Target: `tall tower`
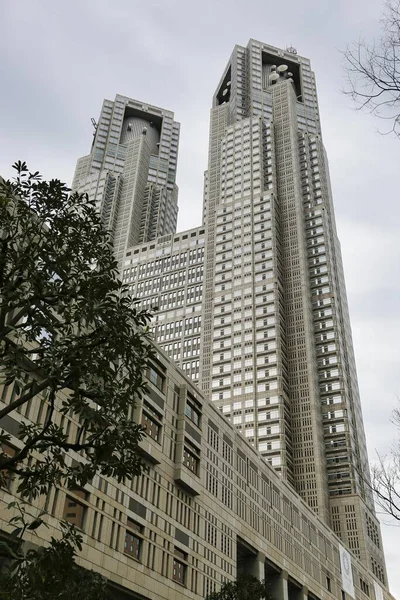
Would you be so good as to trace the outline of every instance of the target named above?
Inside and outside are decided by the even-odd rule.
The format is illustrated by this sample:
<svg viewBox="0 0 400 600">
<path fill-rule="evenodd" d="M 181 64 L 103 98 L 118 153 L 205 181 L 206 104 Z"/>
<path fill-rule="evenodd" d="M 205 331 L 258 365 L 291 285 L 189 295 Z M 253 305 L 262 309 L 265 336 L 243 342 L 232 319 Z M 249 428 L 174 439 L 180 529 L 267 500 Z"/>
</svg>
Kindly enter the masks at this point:
<svg viewBox="0 0 400 600">
<path fill-rule="evenodd" d="M 210 397 L 313 509 L 340 534 L 354 552 L 371 564 L 372 557 L 384 565 L 369 483 L 369 469 L 355 366 L 339 242 L 336 231 L 327 160 L 322 140 L 314 75 L 308 59 L 299 56 L 293 47 L 284 51 L 251 39 L 246 47 L 236 46 L 214 94 L 211 115 L 208 170 L 205 176 L 204 220 L 206 231 L 200 374 L 200 384 L 206 396 Z"/>
<path fill-rule="evenodd" d="M 314 74 L 307 58 L 300 57 L 293 48 L 284 51 L 251 39 L 246 47 L 236 46 L 214 94 L 211 115 L 208 169 L 205 173 L 203 227 L 128 249 L 124 262 L 123 278 L 135 295 L 160 309 L 154 324 L 155 339 L 201 387 L 205 396 L 212 400 L 263 456 L 381 581 L 386 573 L 379 528 L 370 491 L 368 462 L 339 243 L 337 235 L 326 154 L 322 141 Z"/>
<path fill-rule="evenodd" d="M 81 192 L 87 192 L 90 198 L 95 200 L 105 225 L 110 231 L 113 238 L 116 257 L 118 261 L 122 260 L 127 249 L 131 246 L 152 240 L 159 236 L 172 233 L 176 231 L 178 189 L 176 185 L 176 172 L 180 124 L 174 121 L 174 116 L 172 112 L 122 96 L 117 95 L 114 101 L 105 100 L 97 124 L 90 154 L 78 160 L 71 189 Z"/>
</svg>

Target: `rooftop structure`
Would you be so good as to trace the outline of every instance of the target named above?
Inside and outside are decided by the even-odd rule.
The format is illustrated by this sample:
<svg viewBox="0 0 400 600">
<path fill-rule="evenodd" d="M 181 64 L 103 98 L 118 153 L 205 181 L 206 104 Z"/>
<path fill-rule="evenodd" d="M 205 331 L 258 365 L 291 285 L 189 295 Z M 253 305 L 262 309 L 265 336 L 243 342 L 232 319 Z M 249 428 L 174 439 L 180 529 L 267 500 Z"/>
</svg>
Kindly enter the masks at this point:
<svg viewBox="0 0 400 600">
<path fill-rule="evenodd" d="M 177 205 L 178 191 L 176 184 L 176 172 L 180 124 L 174 121 L 174 116 L 172 112 L 119 95 L 112 101 L 104 100 L 99 120 L 95 125 L 95 132 L 90 154 L 78 160 L 72 186 L 73 190 L 88 193 L 90 199 L 95 200 L 104 223 L 112 234 L 116 258 L 121 262 L 126 251 L 130 246 L 155 239 L 158 236 L 175 232 L 178 209 Z"/>
</svg>

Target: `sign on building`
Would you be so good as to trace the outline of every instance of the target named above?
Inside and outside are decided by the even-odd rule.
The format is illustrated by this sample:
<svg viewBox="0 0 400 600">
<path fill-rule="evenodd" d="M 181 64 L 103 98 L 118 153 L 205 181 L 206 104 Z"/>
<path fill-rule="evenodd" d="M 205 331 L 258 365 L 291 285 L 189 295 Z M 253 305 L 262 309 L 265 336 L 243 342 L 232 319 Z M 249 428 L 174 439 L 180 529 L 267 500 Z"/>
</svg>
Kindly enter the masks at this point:
<svg viewBox="0 0 400 600">
<path fill-rule="evenodd" d="M 342 585 L 343 591 L 353 598 L 355 598 L 355 594 L 354 587 L 352 570 L 351 561 L 351 556 L 347 549 L 340 545 L 339 544 L 340 561 L 342 577 Z"/>
<path fill-rule="evenodd" d="M 383 591 L 380 585 L 375 581 L 372 583 L 374 583 L 375 599 L 378 600 L 384 600 L 383 597 Z"/>
</svg>

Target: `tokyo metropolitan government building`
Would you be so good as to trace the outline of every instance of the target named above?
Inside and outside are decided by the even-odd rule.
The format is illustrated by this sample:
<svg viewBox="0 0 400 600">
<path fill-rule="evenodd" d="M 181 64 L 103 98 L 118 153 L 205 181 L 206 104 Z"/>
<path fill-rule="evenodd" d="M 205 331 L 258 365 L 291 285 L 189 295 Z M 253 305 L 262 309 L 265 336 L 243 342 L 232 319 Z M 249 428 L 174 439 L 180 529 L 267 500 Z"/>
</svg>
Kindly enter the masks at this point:
<svg viewBox="0 0 400 600">
<path fill-rule="evenodd" d="M 176 234 L 178 189 L 176 183 L 179 125 L 170 111 L 119 95 L 103 103 L 90 154 L 78 160 L 72 187 L 94 199 L 113 240 L 124 283 L 144 307 L 156 308 L 152 326 L 158 359 L 149 370 L 149 393 L 134 411 L 146 429 L 143 454 L 150 467 L 147 473 L 119 489 L 115 483 L 97 481 L 74 501 L 88 549 L 82 564 L 106 574 L 116 598 L 202 598 L 245 570 L 270 581 L 275 600 L 372 599 L 390 598 L 379 524 L 374 509 L 339 241 L 336 229 L 327 158 L 322 140 L 315 80 L 309 61 L 292 48 L 281 50 L 251 39 L 246 47 L 236 45 L 212 97 L 208 165 L 204 178 L 203 224 Z M 57 500 L 48 500 L 54 525 L 66 513 L 61 489 Z"/>
</svg>

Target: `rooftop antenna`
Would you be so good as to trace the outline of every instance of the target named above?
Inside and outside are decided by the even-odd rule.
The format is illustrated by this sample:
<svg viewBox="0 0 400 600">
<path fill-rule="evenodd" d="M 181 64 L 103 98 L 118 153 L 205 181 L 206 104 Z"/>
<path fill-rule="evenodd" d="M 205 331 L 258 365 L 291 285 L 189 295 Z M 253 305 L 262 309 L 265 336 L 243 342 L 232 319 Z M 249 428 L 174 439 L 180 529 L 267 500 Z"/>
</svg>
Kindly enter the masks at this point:
<svg viewBox="0 0 400 600">
<path fill-rule="evenodd" d="M 297 51 L 296 48 L 291 45 L 290 46 L 286 48 L 286 52 L 297 55 Z"/>
</svg>

